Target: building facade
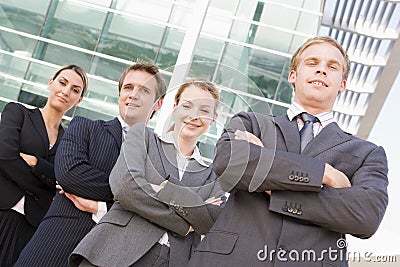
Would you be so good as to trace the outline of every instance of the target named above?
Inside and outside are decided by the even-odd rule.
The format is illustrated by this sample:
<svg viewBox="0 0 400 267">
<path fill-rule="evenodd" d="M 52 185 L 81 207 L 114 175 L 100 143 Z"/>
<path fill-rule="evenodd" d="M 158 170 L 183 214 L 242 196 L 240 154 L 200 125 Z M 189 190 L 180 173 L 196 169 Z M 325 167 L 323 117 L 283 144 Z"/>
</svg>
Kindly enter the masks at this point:
<svg viewBox="0 0 400 267">
<path fill-rule="evenodd" d="M 399 70 L 399 66 L 392 63 L 399 54 L 400 3 L 396 1 L 372 0 L 174 0 L 50 0 L 21 1 L 0 0 L 0 113 L 6 103 L 14 101 L 37 107 L 43 106 L 47 96 L 47 83 L 50 75 L 61 65 L 78 64 L 89 73 L 89 90 L 81 104 L 67 113 L 66 124 L 73 117 L 78 115 L 96 119 L 110 119 L 118 114 L 117 100 L 118 96 L 117 84 L 122 71 L 137 60 L 152 61 L 160 67 L 171 92 L 187 78 L 206 79 L 217 84 L 222 96 L 218 120 L 206 137 L 202 139 L 200 146 L 207 158 L 212 158 L 214 144 L 226 123 L 234 113 L 243 110 L 277 115 L 284 114 L 293 97 L 293 90 L 287 79 L 290 58 L 295 49 L 308 38 L 318 35 L 329 35 L 338 40 L 348 50 L 352 63 L 347 91 L 338 97 L 334 110 L 336 118 L 343 129 L 366 138 Z M 150 126 L 160 132 L 172 109 L 172 92 L 167 97 L 161 112 L 151 120 Z"/>
</svg>

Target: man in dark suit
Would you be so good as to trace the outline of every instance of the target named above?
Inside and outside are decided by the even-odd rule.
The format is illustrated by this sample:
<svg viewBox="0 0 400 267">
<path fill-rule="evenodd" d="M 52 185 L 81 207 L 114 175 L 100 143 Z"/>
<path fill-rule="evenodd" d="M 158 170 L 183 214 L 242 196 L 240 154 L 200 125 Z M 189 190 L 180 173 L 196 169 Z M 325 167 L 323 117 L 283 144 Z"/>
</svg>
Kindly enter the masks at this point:
<svg viewBox="0 0 400 267">
<path fill-rule="evenodd" d="M 387 188 L 387 160 L 383 148 L 342 131 L 334 120 L 332 109 L 337 95 L 345 90 L 350 64 L 348 57 L 342 47 L 334 40 L 328 37 L 316 37 L 309 40 L 298 49 L 292 58 L 288 80 L 295 88 L 294 102 L 285 116 L 274 117 L 242 112 L 233 117 L 217 144 L 214 167 L 223 189 L 231 192 L 226 206 L 210 231 L 196 249 L 188 266 L 347 266 L 345 233 L 361 238 L 369 238 L 377 229 L 383 217 L 388 203 Z"/>
<path fill-rule="evenodd" d="M 113 198 L 108 181 L 109 175 L 118 157 L 124 135 L 123 129 L 137 123 L 147 123 L 150 115 L 161 107 L 163 97 L 166 92 L 166 86 L 156 66 L 150 63 L 140 62 L 127 68 L 122 75 L 119 82 L 119 117 L 107 122 L 99 120 L 95 121 L 80 117 L 74 117 L 59 146 L 55 164 L 55 171 L 61 194 L 57 194 L 49 210 L 32 239 L 24 249 L 15 266 L 68 266 L 68 257 L 80 240 L 85 236 L 112 204 Z"/>
</svg>

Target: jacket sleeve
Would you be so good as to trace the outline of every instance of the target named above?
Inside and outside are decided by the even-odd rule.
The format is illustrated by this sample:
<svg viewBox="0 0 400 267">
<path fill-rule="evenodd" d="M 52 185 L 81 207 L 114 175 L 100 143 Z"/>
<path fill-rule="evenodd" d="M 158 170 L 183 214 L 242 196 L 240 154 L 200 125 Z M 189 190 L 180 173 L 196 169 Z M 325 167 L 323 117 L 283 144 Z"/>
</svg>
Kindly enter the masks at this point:
<svg viewBox="0 0 400 267">
<path fill-rule="evenodd" d="M 351 178 L 352 187 L 346 188 L 337 189 L 325 185 L 320 193 L 310 192 L 273 191 L 271 195 L 270 210 L 288 216 L 297 218 L 323 227 L 327 229 L 341 233 L 348 233 L 360 238 L 368 238 L 374 234 L 383 218 L 388 202 L 387 188 L 388 184 L 387 174 L 388 172 L 386 156 L 382 147 L 373 147 L 366 155 L 358 169 Z"/>
<path fill-rule="evenodd" d="M 33 167 L 32 168 L 32 173 L 50 187 L 55 188 L 56 184 L 55 174 L 54 169 L 54 164 L 40 157 L 41 156 L 36 156 L 37 160 L 37 164 Z"/>
<path fill-rule="evenodd" d="M 146 136 L 147 128 L 142 124 L 135 124 L 129 131 L 122 146 L 120 155 L 110 175 L 110 185 L 116 201 L 118 201 L 122 207 L 129 211 L 134 212 L 153 223 L 184 237 L 189 231 L 190 224 L 182 218 L 170 207 L 157 199 L 156 193 L 151 187 L 147 179 L 146 173 L 147 149 L 148 138 Z M 157 177 L 161 181 L 164 177 Z"/>
<path fill-rule="evenodd" d="M 66 192 L 85 198 L 98 201 L 113 201 L 113 196 L 108 181 L 108 175 L 105 171 L 100 170 L 91 164 L 90 144 L 91 138 L 94 138 L 95 133 L 93 131 L 96 126 L 93 121 L 80 117 L 74 117 L 64 135 L 58 148 L 55 160 L 55 171 L 57 180 Z M 106 157 L 107 152 L 100 156 Z M 103 144 L 91 144 L 100 146 Z"/>
<path fill-rule="evenodd" d="M 7 104 L 2 113 L 0 128 L 0 168 L 7 178 L 11 180 L 19 186 L 23 190 L 37 199 L 39 196 L 35 189 L 42 188 L 49 185 L 44 183 L 43 180 L 36 177 L 32 171 L 32 169 L 20 156 L 20 135 L 24 121 L 24 114 L 19 104 L 13 103 Z M 54 179 L 54 172 L 48 171 L 48 175 L 53 175 L 53 177 L 48 177 Z M 48 168 L 52 168 L 53 164 L 47 162 Z"/>
<path fill-rule="evenodd" d="M 276 149 L 276 133 L 272 130 L 270 136 L 263 136 L 263 138 L 269 138 L 268 142 L 268 146 L 263 147 L 241 140 L 236 140 L 235 135 L 236 129 L 253 133 L 256 123 L 270 124 L 270 128 L 276 129 L 272 121 L 257 121 L 249 116 L 249 113 L 241 112 L 233 117 L 218 141 L 216 147 L 216 152 L 214 160 L 214 169 L 219 178 L 221 186 L 223 190 L 229 192 L 233 190 L 245 190 L 251 192 L 263 192 L 269 190 L 311 191 L 318 192 L 321 190 L 321 186 L 325 163 L 321 160 L 291 152 L 281 151 Z M 308 178 L 307 183 L 300 183 L 289 179 L 293 173 L 294 169 L 298 173 L 302 173 Z"/>
<path fill-rule="evenodd" d="M 202 234 L 206 234 L 211 228 L 218 216 L 224 205 L 225 201 L 224 193 L 221 189 L 219 184 L 213 172 L 211 174 L 203 186 L 195 187 L 187 187 L 178 179 L 174 177 L 171 177 L 163 189 L 161 189 L 157 196 L 160 200 L 169 205 L 192 226 L 197 233 Z M 221 206 L 214 205 L 203 202 L 210 197 L 221 198 L 224 202 Z"/>
</svg>

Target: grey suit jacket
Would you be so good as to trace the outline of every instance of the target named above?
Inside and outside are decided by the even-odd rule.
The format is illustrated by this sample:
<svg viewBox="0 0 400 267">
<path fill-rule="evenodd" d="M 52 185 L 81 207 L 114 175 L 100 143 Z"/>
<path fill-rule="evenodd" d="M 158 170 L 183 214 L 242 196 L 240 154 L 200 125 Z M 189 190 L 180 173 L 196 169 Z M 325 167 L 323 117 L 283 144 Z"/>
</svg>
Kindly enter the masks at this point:
<svg viewBox="0 0 400 267">
<path fill-rule="evenodd" d="M 345 240 L 345 234 L 349 234 L 362 238 L 368 238 L 376 231 L 383 217 L 388 203 L 387 188 L 387 162 L 383 148 L 343 132 L 336 123 L 328 124 L 311 142 L 300 155 L 300 139 L 296 120 L 291 121 L 285 116 L 275 118 L 258 114 L 254 116 L 249 113 L 240 113 L 234 116 L 218 142 L 214 166 L 223 189 L 232 192 L 226 205 L 212 228 L 197 248 L 188 265 L 191 266 L 347 266 Z M 327 186 L 321 187 L 325 162 L 346 174 L 350 178 L 352 187 L 337 189 Z M 238 129 L 258 133 L 263 144 L 263 148 L 247 142 L 234 139 L 234 132 Z M 272 190 L 271 196 L 265 193 L 266 190 Z"/>
<path fill-rule="evenodd" d="M 186 266 L 194 246 L 200 242 L 200 234 L 204 234 L 209 230 L 219 214 L 221 207 L 209 204 L 205 205 L 204 200 L 212 196 L 220 197 L 224 193 L 216 181 L 216 177 L 211 168 L 202 166 L 194 160 L 190 162 L 180 182 L 179 178 L 174 145 L 161 141 L 156 135 L 143 125 L 137 124 L 130 129 L 122 146 L 120 155 L 110 177 L 110 183 L 116 202 L 111 209 L 81 242 L 74 251 L 70 258 L 70 266 L 78 266 L 83 257 L 96 266 L 130 266 L 143 256 L 153 245 L 157 243 L 164 233 L 168 232 L 170 244 L 170 266 Z M 168 182 L 164 188 L 157 193 L 151 188 L 150 183 L 160 185 L 167 176 Z M 188 234 L 190 225 L 194 228 L 196 232 Z"/>
</svg>

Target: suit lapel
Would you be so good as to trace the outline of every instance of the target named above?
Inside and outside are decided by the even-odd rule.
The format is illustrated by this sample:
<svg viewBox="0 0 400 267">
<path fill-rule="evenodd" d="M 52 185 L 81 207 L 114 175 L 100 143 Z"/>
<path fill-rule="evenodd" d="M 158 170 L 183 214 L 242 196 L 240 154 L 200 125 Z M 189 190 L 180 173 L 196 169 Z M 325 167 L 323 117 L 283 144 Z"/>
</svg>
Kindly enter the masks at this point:
<svg viewBox="0 0 400 267">
<path fill-rule="evenodd" d="M 203 185 L 205 181 L 206 181 L 210 174 L 211 169 L 201 165 L 195 160 L 191 159 L 188 164 L 181 180 L 185 185 L 190 187 Z M 163 153 L 160 153 L 161 160 L 166 173 L 166 175 L 171 175 L 177 179 L 179 179 L 179 173 L 177 161 L 176 156 L 176 150 L 174 145 L 170 143 L 162 142 L 161 141 Z"/>
<path fill-rule="evenodd" d="M 107 131 L 109 131 L 111 135 L 112 135 L 118 146 L 118 150 L 119 149 L 121 148 L 122 140 L 122 127 L 118 119 L 117 118 L 113 119 L 113 120 L 105 122 L 105 124 L 104 124 Z"/>
<path fill-rule="evenodd" d="M 283 136 L 287 149 L 288 152 L 300 153 L 300 137 L 296 119 L 293 119 L 291 122 L 286 115 L 282 116 L 276 117 L 274 119 L 275 124 L 277 125 L 281 132 Z"/>
<path fill-rule="evenodd" d="M 48 155 L 49 149 L 49 141 L 47 133 L 45 124 L 43 118 L 39 109 L 34 109 L 33 112 L 29 113 L 30 117 L 31 120 L 34 127 L 41 139 L 44 147 L 44 151 L 46 151 L 46 155 Z"/>
<path fill-rule="evenodd" d="M 178 166 L 176 156 L 176 152 L 175 148 L 173 144 L 164 142 L 159 142 L 161 143 L 161 147 L 160 156 L 163 167 L 166 173 L 166 175 L 170 175 L 176 178 L 176 179 L 180 179 L 179 178 Z"/>
<path fill-rule="evenodd" d="M 308 155 L 314 157 L 323 152 L 345 142 L 349 141 L 351 138 L 344 132 L 340 128 L 336 123 L 331 123 L 323 128 L 319 134 L 312 140 L 304 150 L 303 153 Z"/>
</svg>

